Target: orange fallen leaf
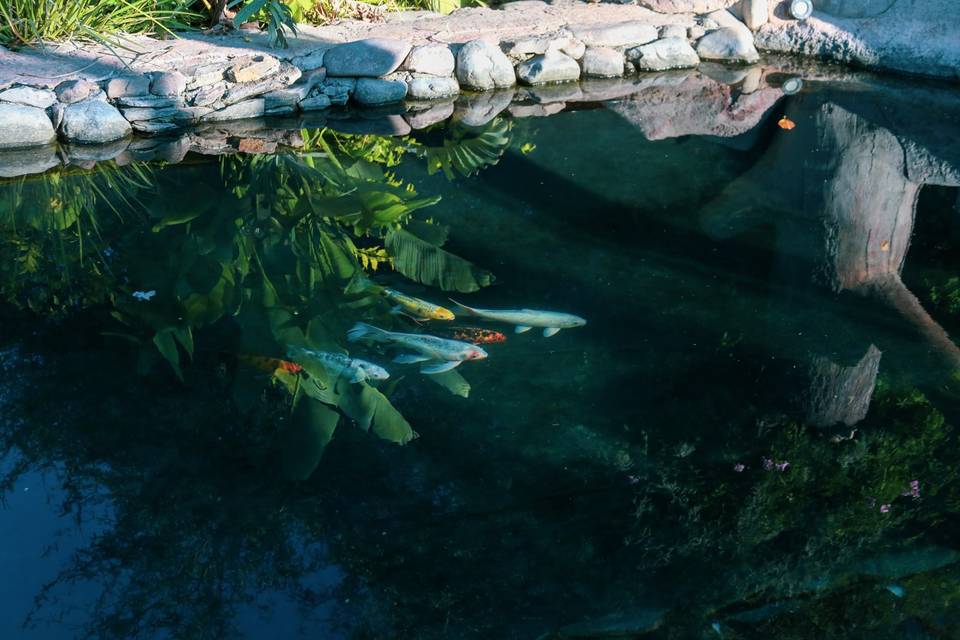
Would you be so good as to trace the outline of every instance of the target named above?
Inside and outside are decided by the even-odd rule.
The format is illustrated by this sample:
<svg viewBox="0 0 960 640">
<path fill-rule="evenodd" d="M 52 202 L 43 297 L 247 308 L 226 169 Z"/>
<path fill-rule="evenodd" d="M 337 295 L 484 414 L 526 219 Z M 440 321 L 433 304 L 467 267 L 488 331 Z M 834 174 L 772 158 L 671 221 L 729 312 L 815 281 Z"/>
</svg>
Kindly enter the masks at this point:
<svg viewBox="0 0 960 640">
<path fill-rule="evenodd" d="M 783 116 L 778 122 L 778 126 L 782 129 L 787 130 L 791 130 L 796 127 L 796 123 L 785 116 Z"/>
<path fill-rule="evenodd" d="M 887 240 L 883 240 L 880 245 L 880 247 L 881 251 L 885 252 L 889 251 L 890 246 L 890 242 Z"/>
</svg>

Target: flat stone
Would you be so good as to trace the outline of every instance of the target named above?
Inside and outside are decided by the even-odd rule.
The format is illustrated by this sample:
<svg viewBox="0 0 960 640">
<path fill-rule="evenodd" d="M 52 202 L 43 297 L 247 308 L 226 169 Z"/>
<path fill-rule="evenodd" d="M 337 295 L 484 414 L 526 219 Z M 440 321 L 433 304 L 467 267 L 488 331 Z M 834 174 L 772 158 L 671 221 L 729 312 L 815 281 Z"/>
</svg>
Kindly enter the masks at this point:
<svg viewBox="0 0 960 640">
<path fill-rule="evenodd" d="M 659 71 L 674 69 L 696 67 L 700 61 L 697 53 L 685 38 L 675 37 L 661 39 L 649 44 L 634 48 L 628 51 L 628 56 L 631 62 L 641 71 Z"/>
<path fill-rule="evenodd" d="M 44 110 L 36 107 L 18 104 L 2 103 L 0 107 L 0 149 L 46 145 L 56 140 L 56 135 L 52 123 Z"/>
<path fill-rule="evenodd" d="M 160 96 L 179 96 L 185 91 L 187 83 L 187 77 L 178 71 L 166 71 L 154 73 L 150 88 L 150 92 L 155 95 Z"/>
<path fill-rule="evenodd" d="M 585 47 L 584 43 L 574 37 L 566 29 L 557 32 L 505 41 L 500 43 L 500 47 L 511 60 L 523 61 L 535 55 L 541 55 L 551 51 L 559 51 L 575 59 L 581 58 L 584 52 Z"/>
<path fill-rule="evenodd" d="M 455 59 L 448 46 L 436 44 L 420 45 L 413 48 L 399 69 L 415 73 L 426 74 L 445 77 L 453 75 L 455 67 Z"/>
<path fill-rule="evenodd" d="M 57 100 L 56 95 L 53 91 L 25 86 L 19 86 L 0 91 L 0 101 L 45 109 L 51 106 Z"/>
<path fill-rule="evenodd" d="M 94 98 L 79 102 L 73 103 L 66 107 L 60 129 L 62 135 L 67 141 L 84 144 L 100 144 L 114 141 L 127 137 L 131 132 L 131 125 L 121 114 L 117 109 L 105 101 Z"/>
<path fill-rule="evenodd" d="M 377 105 L 394 103 L 402 101 L 407 95 L 407 83 L 397 80 L 391 80 L 364 78 L 358 78 L 353 98 L 361 105 Z"/>
<path fill-rule="evenodd" d="M 166 121 L 136 121 L 131 123 L 133 130 L 139 133 L 154 135 L 166 133 L 181 129 L 184 125 L 179 123 Z"/>
<path fill-rule="evenodd" d="M 380 77 L 393 72 L 401 65 L 411 50 L 411 45 L 408 41 L 386 38 L 370 38 L 335 46 L 327 51 L 324 56 L 324 64 L 328 75 L 344 77 Z"/>
<path fill-rule="evenodd" d="M 583 75 L 591 77 L 619 77 L 624 75 L 624 66 L 625 58 L 623 53 L 615 49 L 604 47 L 588 47 L 581 61 Z"/>
<path fill-rule="evenodd" d="M 459 94 L 459 85 L 456 79 L 451 76 L 447 77 L 429 76 L 412 76 L 408 82 L 408 90 L 407 94 L 409 98 L 424 100 L 433 100 L 453 96 Z"/>
<path fill-rule="evenodd" d="M 657 28 L 653 25 L 638 21 L 627 21 L 618 23 L 599 25 L 594 24 L 570 26 L 573 35 L 587 46 L 620 47 L 628 47 L 641 45 L 656 40 L 659 36 Z"/>
<path fill-rule="evenodd" d="M 323 93 L 306 99 L 299 103 L 299 108 L 304 111 L 314 111 L 326 109 L 330 107 L 332 103 L 330 97 Z"/>
<path fill-rule="evenodd" d="M 189 100 L 192 105 L 197 106 L 209 106 L 221 100 L 226 92 L 226 82 L 220 82 L 215 84 L 203 86 L 197 89 Z"/>
<path fill-rule="evenodd" d="M 707 60 L 715 60 L 729 62 L 753 63 L 759 61 L 759 55 L 754 45 L 752 37 L 746 36 L 740 31 L 732 28 L 725 27 L 708 33 L 698 41 L 696 51 L 700 58 Z"/>
<path fill-rule="evenodd" d="M 59 101 L 65 104 L 70 104 L 78 102 L 100 92 L 99 86 L 93 82 L 83 79 L 62 81 L 54 90 Z"/>
<path fill-rule="evenodd" d="M 354 78 L 332 78 L 328 77 L 321 85 L 321 90 L 329 99 L 331 103 L 341 105 L 346 104 L 355 91 L 357 80 Z"/>
<path fill-rule="evenodd" d="M 139 108 L 161 108 L 177 106 L 180 102 L 179 97 L 168 97 L 147 95 L 149 96 L 131 96 L 119 97 L 114 101 L 117 106 L 130 108 L 134 107 Z"/>
<path fill-rule="evenodd" d="M 497 91 L 492 91 L 476 94 L 461 94 L 456 101 L 453 119 L 469 126 L 482 126 L 491 121 L 511 104 L 516 91 L 511 88 Z"/>
<path fill-rule="evenodd" d="M 265 109 L 265 101 L 261 98 L 255 98 L 228 106 L 224 108 L 205 115 L 200 118 L 200 122 L 215 122 L 258 117 L 264 115 Z"/>
<path fill-rule="evenodd" d="M 768 0 L 742 0 L 740 5 L 743 22 L 751 31 L 755 31 L 768 22 L 769 18 L 769 5 Z"/>
<path fill-rule="evenodd" d="M 296 107 L 302 100 L 306 99 L 306 95 L 309 91 L 294 90 L 290 88 L 272 91 L 261 96 L 265 102 L 265 108 L 268 112 L 273 109 L 281 107 L 290 107 L 294 111 Z"/>
<path fill-rule="evenodd" d="M 107 83 L 105 89 L 108 98 L 113 99 L 130 96 L 143 96 L 150 93 L 150 88 L 151 80 L 149 76 L 139 74 L 137 75 L 122 76 L 110 79 Z"/>
<path fill-rule="evenodd" d="M 226 70 L 226 76 L 228 80 L 237 83 L 242 83 L 255 82 L 263 78 L 276 72 L 280 67 L 280 60 L 271 56 L 259 56 L 255 57 L 243 59 L 235 63 Z"/>
<path fill-rule="evenodd" d="M 661 39 L 673 37 L 686 38 L 688 34 L 688 31 L 686 26 L 679 24 L 670 24 L 668 25 L 664 25 L 660 30 L 660 37 Z"/>
<path fill-rule="evenodd" d="M 291 63 L 304 71 L 309 71 L 321 68 L 323 67 L 323 61 L 326 50 L 324 47 L 313 51 L 307 54 L 295 57 L 290 60 Z"/>
<path fill-rule="evenodd" d="M 404 115 L 404 118 L 413 129 L 423 129 L 439 122 L 443 122 L 452 116 L 454 112 L 454 104 L 453 101 L 435 105 L 425 110 L 410 112 Z"/>
<path fill-rule="evenodd" d="M 282 88 L 286 87 L 296 82 L 300 77 L 302 73 L 298 68 L 288 63 L 282 63 L 275 74 L 265 77 L 253 82 L 236 84 L 229 86 L 221 99 L 225 105 L 229 105 Z"/>
<path fill-rule="evenodd" d="M 165 108 L 130 108 L 121 110 L 124 117 L 131 122 L 158 121 L 181 122 L 196 122 L 203 116 L 210 113 L 214 110 L 209 107 L 194 107 L 176 106 Z"/>
<path fill-rule="evenodd" d="M 509 60 L 499 47 L 483 40 L 474 40 L 465 44 L 457 54 L 456 77 L 461 85 L 475 89 L 484 90 L 496 88 L 511 87 L 516 83 L 516 76 L 512 65 Z"/>
<path fill-rule="evenodd" d="M 19 149 L 0 149 L 0 178 L 9 178 L 42 173 L 61 164 L 56 145 L 46 145 Z M 0 134 L 0 146 L 5 137 Z"/>
<path fill-rule="evenodd" d="M 194 90 L 203 87 L 219 83 L 225 79 L 226 64 L 223 62 L 200 65 L 189 70 L 186 90 Z"/>
<path fill-rule="evenodd" d="M 538 84 L 573 81 L 579 79 L 581 69 L 575 60 L 559 52 L 549 52 L 545 55 L 535 57 L 517 66 L 517 77 L 524 83 L 533 85 Z"/>
<path fill-rule="evenodd" d="M 705 13 L 719 9 L 724 9 L 734 5 L 740 0 L 637 0 L 640 5 L 653 10 L 659 13 Z"/>
</svg>

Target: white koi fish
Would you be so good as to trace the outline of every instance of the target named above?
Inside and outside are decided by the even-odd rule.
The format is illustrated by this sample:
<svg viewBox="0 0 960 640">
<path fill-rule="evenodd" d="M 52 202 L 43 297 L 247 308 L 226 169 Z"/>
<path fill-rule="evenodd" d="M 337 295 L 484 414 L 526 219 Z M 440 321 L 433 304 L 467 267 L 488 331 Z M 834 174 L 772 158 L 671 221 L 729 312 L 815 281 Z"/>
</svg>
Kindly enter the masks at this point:
<svg viewBox="0 0 960 640">
<path fill-rule="evenodd" d="M 515 333 L 524 333 L 534 327 L 542 327 L 544 337 L 551 337 L 564 328 L 571 328 L 584 326 L 587 322 L 584 318 L 571 314 L 559 312 L 526 309 L 512 310 L 492 310 L 468 307 L 451 299 L 464 314 L 515 325 Z"/>
<path fill-rule="evenodd" d="M 364 339 L 390 344 L 409 349 L 418 353 L 398 355 L 393 362 L 406 364 L 411 363 L 421 363 L 420 373 L 430 375 L 452 370 L 466 360 L 475 360 L 487 358 L 488 354 L 481 348 L 470 343 L 433 336 L 394 332 L 387 331 L 359 321 L 347 334 L 348 340 L 352 342 Z"/>
<path fill-rule="evenodd" d="M 288 353 L 288 357 L 296 359 L 305 357 L 319 363 L 337 377 L 344 376 L 352 383 L 358 383 L 370 380 L 386 380 L 390 374 L 383 367 L 367 361 L 350 357 L 344 354 L 310 350 L 302 348 L 291 348 Z"/>
</svg>

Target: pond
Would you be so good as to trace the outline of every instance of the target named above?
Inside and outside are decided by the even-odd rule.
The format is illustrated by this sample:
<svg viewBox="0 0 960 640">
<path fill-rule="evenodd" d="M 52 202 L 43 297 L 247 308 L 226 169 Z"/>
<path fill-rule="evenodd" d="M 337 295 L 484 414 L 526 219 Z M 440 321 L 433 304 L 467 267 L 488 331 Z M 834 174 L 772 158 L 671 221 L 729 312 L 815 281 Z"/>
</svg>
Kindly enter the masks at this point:
<svg viewBox="0 0 960 640">
<path fill-rule="evenodd" d="M 481 124 L 450 120 L 396 138 L 351 132 L 351 119 L 299 131 L 300 145 L 266 154 L 188 156 L 178 164 L 109 161 L 0 182 L 0 465 L 4 503 L 0 515 L 0 636 L 23 638 L 947 638 L 960 636 L 960 460 L 955 426 L 960 418 L 960 350 L 951 336 L 960 329 L 960 100 L 952 87 L 829 70 L 808 74 L 800 92 L 753 93 L 742 77 L 723 82 L 698 74 L 671 75 L 651 90 L 608 102 L 581 102 L 541 119 L 515 108 Z M 413 340 L 357 326 L 458 340 L 457 355 L 439 355 Z M 509 316 L 484 310 L 560 311 L 586 320 Z"/>
</svg>

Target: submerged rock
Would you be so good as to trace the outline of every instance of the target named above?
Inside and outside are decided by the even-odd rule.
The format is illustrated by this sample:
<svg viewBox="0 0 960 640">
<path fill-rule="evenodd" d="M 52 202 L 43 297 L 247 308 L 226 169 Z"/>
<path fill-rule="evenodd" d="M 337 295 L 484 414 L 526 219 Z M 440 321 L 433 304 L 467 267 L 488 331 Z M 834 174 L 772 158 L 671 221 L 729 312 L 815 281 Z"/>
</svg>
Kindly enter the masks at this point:
<svg viewBox="0 0 960 640">
<path fill-rule="evenodd" d="M 5 148 L 28 147 L 46 145 L 54 141 L 56 136 L 52 123 L 44 110 L 39 108 L 20 104 L 2 103 L 0 107 L 0 149 Z"/>
<path fill-rule="evenodd" d="M 413 99 L 430 100 L 453 96 L 459 94 L 459 85 L 457 81 L 454 77 L 440 77 L 426 75 L 428 76 L 412 76 L 409 81 L 408 86 L 408 96 Z"/>
<path fill-rule="evenodd" d="M 746 35 L 741 31 L 728 27 L 724 27 L 707 34 L 700 39 L 697 44 L 696 52 L 702 59 L 735 62 L 753 63 L 759 61 L 759 55 L 754 45 L 752 36 Z"/>
<path fill-rule="evenodd" d="M 685 38 L 665 38 L 633 49 L 627 55 L 639 70 L 648 71 L 661 71 L 671 69 L 696 67 L 701 60 Z"/>
<path fill-rule="evenodd" d="M 581 61 L 583 76 L 607 78 L 624 76 L 624 68 L 625 58 L 623 53 L 615 49 L 606 47 L 588 47 Z"/>
<path fill-rule="evenodd" d="M 513 67 L 508 59 L 498 46 L 483 40 L 474 40 L 465 44 L 457 54 L 456 76 L 460 84 L 467 87 L 482 90 L 510 87 L 516 83 L 516 77 Z"/>
<path fill-rule="evenodd" d="M 0 101 L 45 109 L 51 106 L 57 100 L 56 95 L 53 91 L 25 86 L 16 86 L 0 92 Z"/>
<path fill-rule="evenodd" d="M 131 132 L 131 125 L 121 114 L 117 109 L 105 101 L 96 98 L 92 98 L 81 102 L 71 104 L 65 108 L 60 130 L 64 138 L 69 141 L 84 144 L 100 144 L 113 141 L 127 137 Z"/>
<path fill-rule="evenodd" d="M 427 74 L 435 76 L 452 76 L 455 69 L 455 58 L 447 45 L 429 44 L 414 47 L 402 65 L 400 69 L 414 73 Z"/>
<path fill-rule="evenodd" d="M 561 53 L 552 51 L 543 55 L 535 57 L 518 65 L 516 72 L 519 79 L 528 84 L 538 84 L 573 81 L 579 79 L 580 73 L 580 67 L 575 60 Z"/>
<path fill-rule="evenodd" d="M 389 80 L 381 79 L 361 78 L 357 80 L 354 98 L 360 105 L 375 105 L 388 104 L 402 101 L 407 95 L 407 83 L 397 80 Z"/>
<path fill-rule="evenodd" d="M 334 46 L 326 52 L 323 59 L 328 75 L 346 77 L 381 77 L 393 72 L 401 65 L 411 50 L 411 44 L 406 41 L 387 38 L 371 38 Z"/>
</svg>

